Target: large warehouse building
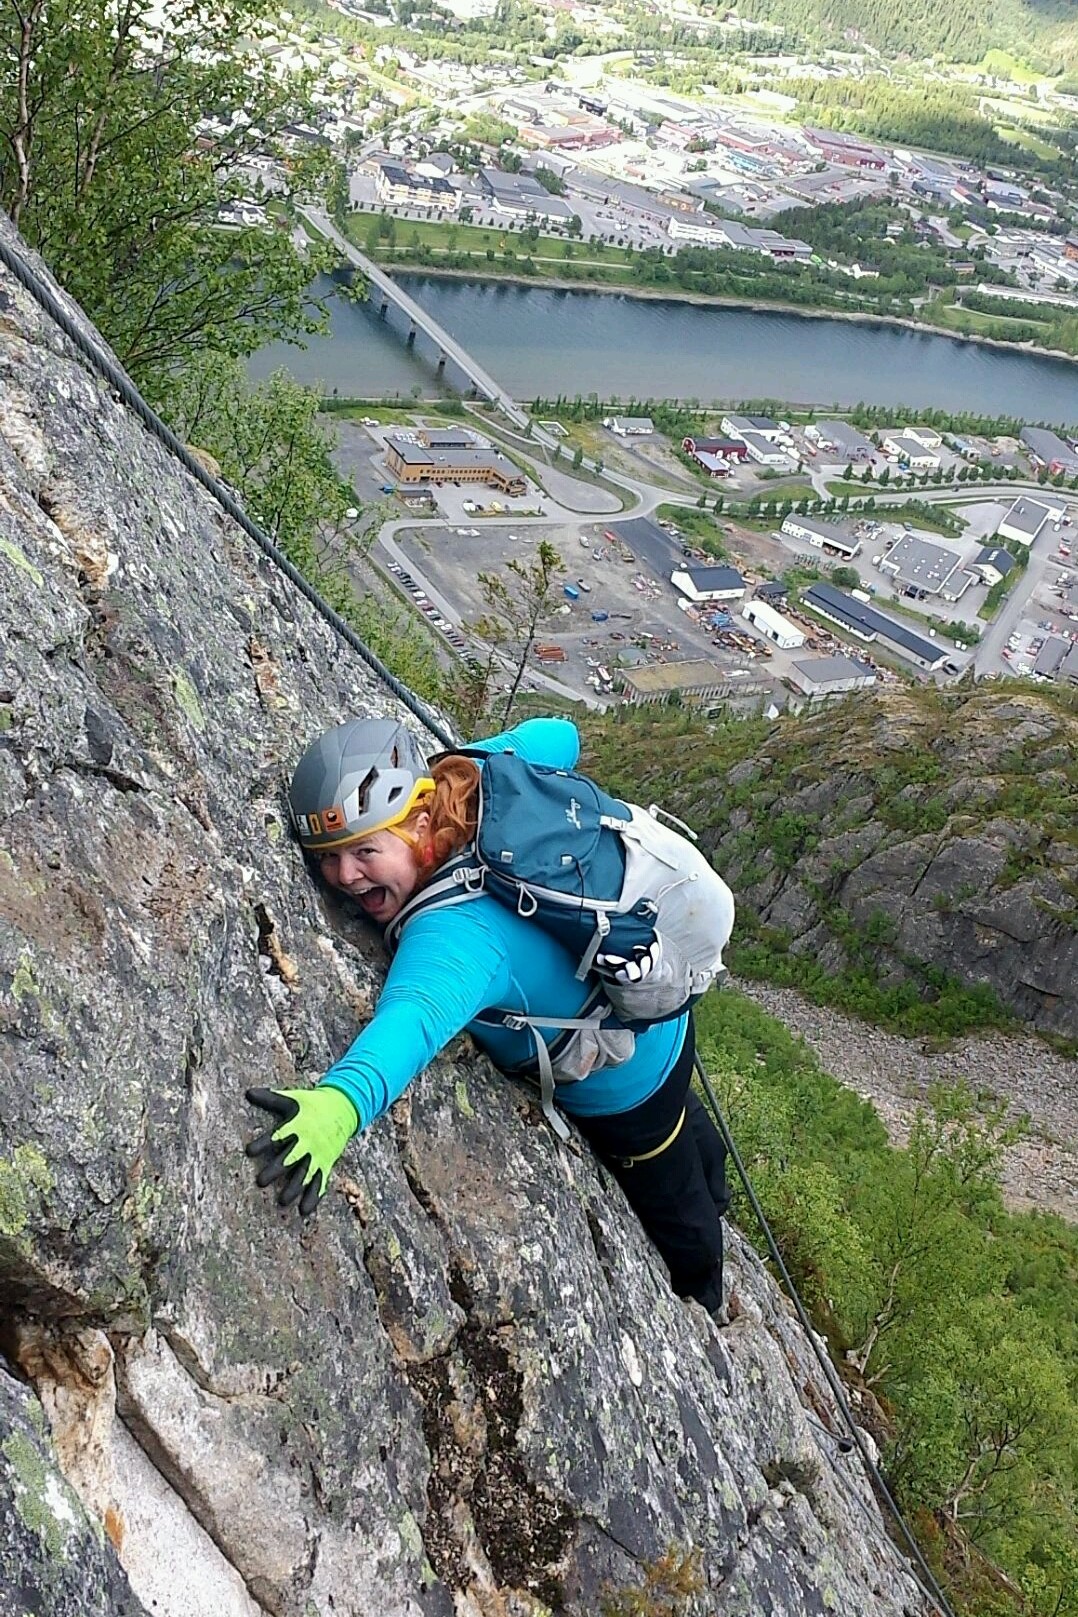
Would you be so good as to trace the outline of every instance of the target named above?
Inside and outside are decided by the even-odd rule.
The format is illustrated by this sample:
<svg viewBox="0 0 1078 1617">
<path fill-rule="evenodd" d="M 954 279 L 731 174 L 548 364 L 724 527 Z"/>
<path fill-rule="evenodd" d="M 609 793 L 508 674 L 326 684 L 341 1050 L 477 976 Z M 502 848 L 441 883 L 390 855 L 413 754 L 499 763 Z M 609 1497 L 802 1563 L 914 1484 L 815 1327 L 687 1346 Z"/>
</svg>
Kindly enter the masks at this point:
<svg viewBox="0 0 1078 1617">
<path fill-rule="evenodd" d="M 927 672 L 933 672 L 942 666 L 947 654 L 944 646 L 911 630 L 870 606 L 866 605 L 830 584 L 819 582 L 813 584 L 803 595 L 804 605 L 822 617 L 838 625 L 846 632 L 867 643 L 879 640 L 885 648 L 892 649 Z"/>
</svg>

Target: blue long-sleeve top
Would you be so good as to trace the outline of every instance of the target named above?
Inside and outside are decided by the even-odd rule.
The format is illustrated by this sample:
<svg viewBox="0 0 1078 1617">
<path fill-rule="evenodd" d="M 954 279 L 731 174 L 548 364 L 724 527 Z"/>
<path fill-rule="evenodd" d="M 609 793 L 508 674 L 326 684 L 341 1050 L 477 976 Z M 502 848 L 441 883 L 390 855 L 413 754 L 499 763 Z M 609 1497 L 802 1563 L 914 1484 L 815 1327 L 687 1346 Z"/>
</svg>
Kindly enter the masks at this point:
<svg viewBox="0 0 1078 1617">
<path fill-rule="evenodd" d="M 579 1015 L 589 989 L 575 978 L 576 960 L 534 922 L 523 919 L 486 893 L 465 904 L 422 911 L 406 925 L 372 1018 L 347 1051 L 320 1080 L 349 1096 L 364 1128 L 380 1116 L 455 1035 L 466 1028 L 498 1066 L 509 1069 L 527 1062 L 535 1052 L 532 1032 L 477 1022 L 478 1013 L 496 1008 L 552 1018 Z M 635 1052 L 629 1061 L 557 1087 L 558 1106 L 572 1116 L 605 1115 L 627 1111 L 651 1095 L 669 1074 L 685 1040 L 687 1015 L 637 1033 Z M 579 759 L 579 735 L 572 722 L 554 718 L 526 720 L 512 730 L 473 745 L 487 753 L 510 751 L 530 762 L 556 768 L 573 768 Z M 556 1028 L 543 1034 L 551 1043 L 560 1035 Z"/>
</svg>

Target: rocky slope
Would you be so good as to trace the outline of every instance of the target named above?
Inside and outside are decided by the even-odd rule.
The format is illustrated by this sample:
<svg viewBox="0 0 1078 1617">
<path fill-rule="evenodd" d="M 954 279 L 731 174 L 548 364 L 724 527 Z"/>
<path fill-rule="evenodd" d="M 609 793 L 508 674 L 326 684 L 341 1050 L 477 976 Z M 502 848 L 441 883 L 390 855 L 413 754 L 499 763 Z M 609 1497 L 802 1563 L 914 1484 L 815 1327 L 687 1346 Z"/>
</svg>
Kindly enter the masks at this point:
<svg viewBox="0 0 1078 1617">
<path fill-rule="evenodd" d="M 960 990 L 969 1017 L 954 1016 L 955 1030 L 1000 1007 L 1041 1032 L 1078 1040 L 1078 702 L 1074 694 L 1007 683 L 940 691 L 930 687 L 854 697 L 806 717 L 708 732 L 688 715 L 670 714 L 596 726 L 592 746 L 602 768 L 634 796 L 649 792 L 700 829 L 703 843 L 738 894 L 742 967 L 805 987 L 826 986 L 841 974 L 855 986 L 852 1001 L 873 1002 L 882 1013 Z"/>
<path fill-rule="evenodd" d="M 96 377 L 25 291 L 0 271 L 0 1440 L 0 1613 L 160 1617 L 523 1617 L 554 1611 L 593 1617 L 608 1590 L 633 1588 L 671 1544 L 700 1553 L 701 1584 L 684 1613 L 917 1613 L 925 1608 L 886 1532 L 858 1461 L 836 1453 L 834 1406 L 804 1338 L 758 1260 L 733 1237 L 731 1323 L 723 1328 L 676 1300 L 622 1198 L 586 1153 L 560 1149 L 526 1098 L 459 1041 L 353 1149 L 313 1228 L 301 1229 L 256 1191 L 240 1146 L 253 1130 L 244 1085 L 302 1081 L 343 1050 L 370 1009 L 383 968 L 375 941 L 315 892 L 284 829 L 282 779 L 308 737 L 349 712 L 393 712 L 385 691 Z"/>
</svg>

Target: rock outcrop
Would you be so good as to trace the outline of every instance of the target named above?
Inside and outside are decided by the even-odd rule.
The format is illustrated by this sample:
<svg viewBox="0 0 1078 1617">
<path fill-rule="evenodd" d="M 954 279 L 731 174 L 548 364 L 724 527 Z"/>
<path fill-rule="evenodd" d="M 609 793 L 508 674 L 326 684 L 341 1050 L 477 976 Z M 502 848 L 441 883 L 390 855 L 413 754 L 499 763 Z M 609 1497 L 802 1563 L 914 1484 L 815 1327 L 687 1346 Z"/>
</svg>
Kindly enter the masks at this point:
<svg viewBox="0 0 1078 1617">
<path fill-rule="evenodd" d="M 932 686 L 864 693 L 767 727 L 745 725 L 712 738 L 673 735 L 671 725 L 696 721 L 672 715 L 632 727 L 596 726 L 596 747 L 615 756 L 623 790 L 648 791 L 700 829 L 702 843 L 739 896 L 739 939 L 758 938 L 780 980 L 787 962 L 795 984 L 844 972 L 931 999 L 948 983 L 976 992 L 1043 1033 L 1078 1040 L 1078 708 L 1073 693 L 1006 681 L 940 690 Z"/>
<path fill-rule="evenodd" d="M 593 1616 L 609 1592 L 633 1588 L 670 1547 L 699 1555 L 699 1589 L 683 1598 L 684 1613 L 920 1613 L 921 1595 L 887 1534 L 858 1459 L 838 1454 L 834 1402 L 787 1305 L 746 1243 L 731 1236 L 732 1323 L 723 1328 L 675 1299 L 633 1216 L 586 1151 L 560 1148 L 523 1092 L 499 1077 L 462 1038 L 349 1153 L 315 1223 L 303 1229 L 254 1187 L 241 1144 L 253 1129 L 245 1085 L 303 1081 L 340 1054 L 370 1011 L 382 971 L 378 942 L 313 887 L 284 827 L 283 779 L 306 739 L 346 713 L 395 711 L 386 691 L 95 375 L 25 291 L 0 272 L 0 1346 L 0 1611 L 102 1617 L 153 1612 L 159 1617 L 489 1617 L 557 1612 Z"/>
</svg>

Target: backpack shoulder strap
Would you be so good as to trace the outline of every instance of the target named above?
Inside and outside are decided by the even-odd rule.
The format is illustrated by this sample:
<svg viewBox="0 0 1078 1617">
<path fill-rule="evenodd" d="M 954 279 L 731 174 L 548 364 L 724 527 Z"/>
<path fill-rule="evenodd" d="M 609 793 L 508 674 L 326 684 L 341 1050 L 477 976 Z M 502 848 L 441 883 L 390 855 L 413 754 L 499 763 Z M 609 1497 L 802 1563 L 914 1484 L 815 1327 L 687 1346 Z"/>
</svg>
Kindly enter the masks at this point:
<svg viewBox="0 0 1078 1617">
<path fill-rule="evenodd" d="M 423 887 L 407 902 L 385 928 L 383 936 L 386 947 L 390 954 L 395 953 L 406 925 L 419 914 L 429 909 L 453 906 L 479 897 L 484 891 L 486 874 L 485 869 L 477 858 L 474 847 L 469 846 L 441 869 L 436 879 Z"/>
</svg>

